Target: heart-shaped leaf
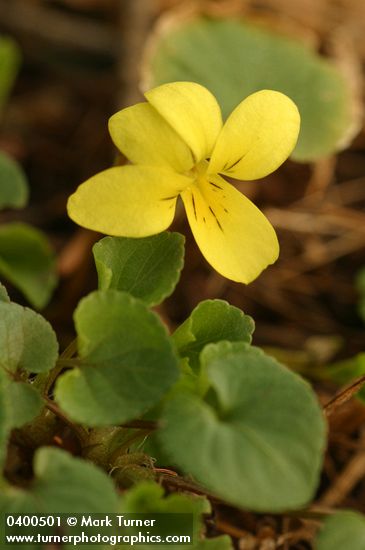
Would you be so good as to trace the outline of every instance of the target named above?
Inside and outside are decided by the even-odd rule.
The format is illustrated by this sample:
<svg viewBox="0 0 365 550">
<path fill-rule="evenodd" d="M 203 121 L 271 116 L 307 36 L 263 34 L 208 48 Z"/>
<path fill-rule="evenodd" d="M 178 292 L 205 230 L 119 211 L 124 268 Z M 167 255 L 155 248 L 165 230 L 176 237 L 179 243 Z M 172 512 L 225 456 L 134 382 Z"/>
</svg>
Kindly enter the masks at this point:
<svg viewBox="0 0 365 550">
<path fill-rule="evenodd" d="M 325 444 L 325 427 L 322 413 L 314 393 L 305 381 L 259 350 L 240 343 L 222 343 L 208 346 L 202 353 L 202 365 L 211 386 L 204 400 L 195 394 L 184 392 L 174 395 L 167 405 L 164 416 L 165 425 L 160 434 L 162 445 L 171 457 L 186 473 L 194 475 L 198 481 L 231 504 L 255 510 L 276 512 L 298 508 L 304 505 L 312 498 L 317 485 Z"/>
<path fill-rule="evenodd" d="M 147 51 L 145 73 L 146 86 L 151 87 L 174 81 L 195 81 L 205 86 L 216 96 L 225 117 L 248 95 L 261 89 L 271 89 L 286 93 L 297 105 L 301 115 L 301 130 L 297 146 L 292 155 L 295 160 L 310 161 L 330 154 L 346 145 L 358 130 L 358 123 L 354 124 L 351 92 L 347 81 L 335 66 L 300 43 L 276 33 L 247 22 L 230 19 L 221 20 L 199 17 L 186 21 L 178 20 L 172 25 L 161 26 L 161 32 L 156 33 L 152 51 Z"/>
<path fill-rule="evenodd" d="M 154 313 L 148 310 L 144 304 L 126 293 L 115 290 L 107 290 L 94 292 L 81 301 L 75 313 L 75 322 L 78 335 L 78 345 L 80 358 L 79 367 L 68 372 L 61 377 L 56 386 L 56 399 L 63 409 L 75 420 L 93 426 L 122 423 L 138 416 L 157 403 L 176 380 L 178 375 L 177 360 L 170 340 L 164 327 Z"/>
<path fill-rule="evenodd" d="M 112 480 L 101 470 L 89 462 L 73 457 L 68 453 L 60 449 L 44 447 L 38 450 L 34 458 L 34 479 L 29 490 L 11 486 L 2 491 L 0 498 L 0 511 L 10 513 L 22 513 L 31 512 L 40 513 L 44 512 L 51 513 L 82 513 L 86 512 L 101 513 L 116 512 L 118 500 Z"/>
<path fill-rule="evenodd" d="M 184 259 L 184 237 L 178 233 L 162 232 L 164 233 L 145 238 L 106 237 L 94 245 L 93 250 L 99 281 L 99 288 L 103 290 L 110 288 L 128 292 L 150 306 L 157 305 L 172 293 L 179 279 Z"/>
<path fill-rule="evenodd" d="M 252 339 L 252 334 L 254 330 L 254 322 L 252 318 L 246 315 L 239 309 L 222 300 L 207 300 L 200 303 L 193 311 L 188 319 L 177 329 L 173 335 L 173 339 L 181 357 L 187 357 L 193 369 L 197 369 L 199 362 L 199 355 L 203 348 L 209 343 L 215 343 L 223 340 L 232 341 L 239 341 L 250 343 Z"/>
<path fill-rule="evenodd" d="M 19 369 L 35 373 L 47 371 L 54 367 L 58 356 L 58 344 L 54 331 L 48 322 L 40 315 L 29 308 L 25 308 L 17 304 L 0 301 L 0 363 L 1 367 L 13 373 Z"/>
</svg>

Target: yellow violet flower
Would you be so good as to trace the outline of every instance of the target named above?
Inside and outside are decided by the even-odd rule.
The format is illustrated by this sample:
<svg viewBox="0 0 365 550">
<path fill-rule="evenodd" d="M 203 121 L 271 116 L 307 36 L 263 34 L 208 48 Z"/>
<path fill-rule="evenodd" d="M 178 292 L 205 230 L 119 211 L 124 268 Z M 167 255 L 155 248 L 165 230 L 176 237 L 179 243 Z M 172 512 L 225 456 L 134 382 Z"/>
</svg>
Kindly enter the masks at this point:
<svg viewBox="0 0 365 550">
<path fill-rule="evenodd" d="M 241 180 L 251 180 L 261 178 L 277 169 L 288 157 L 296 144 L 300 125 L 300 117 L 296 106 L 287 96 L 275 91 L 265 90 L 252 94 L 239 104 L 223 125 L 220 109 L 216 99 L 206 88 L 192 82 L 175 82 L 156 87 L 145 94 L 147 101 L 124 109 L 112 116 L 109 122 L 109 130 L 114 143 L 133 164 L 107 169 L 83 183 L 70 198 L 68 204 L 69 216 L 79 225 L 114 236 L 145 237 L 164 231 L 173 221 L 177 197 L 181 196 L 194 237 L 206 260 L 222 275 L 237 282 L 249 283 L 257 277 L 262 270 L 278 258 L 279 247 L 275 231 L 267 219 L 255 205 L 224 179 L 222 175 Z"/>
</svg>

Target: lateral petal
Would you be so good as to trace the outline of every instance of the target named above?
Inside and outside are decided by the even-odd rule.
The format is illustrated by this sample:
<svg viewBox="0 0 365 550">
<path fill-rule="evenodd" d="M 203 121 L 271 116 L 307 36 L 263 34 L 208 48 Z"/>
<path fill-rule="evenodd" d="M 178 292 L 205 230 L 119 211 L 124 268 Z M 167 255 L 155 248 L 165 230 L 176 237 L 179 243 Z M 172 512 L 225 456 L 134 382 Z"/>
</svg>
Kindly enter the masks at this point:
<svg viewBox="0 0 365 550">
<path fill-rule="evenodd" d="M 262 178 L 277 169 L 290 155 L 296 144 L 300 127 L 300 117 L 298 109 L 292 100 L 280 92 L 268 90 L 262 90 L 251 95 L 241 102 L 228 118 L 217 140 L 208 169 L 209 173 L 221 173 L 237 179 L 250 180 Z"/>
<path fill-rule="evenodd" d="M 80 185 L 76 191 L 68 200 L 68 213 L 71 219 L 81 226 L 114 236 L 143 237 L 158 233 L 166 229 L 172 222 L 174 216 L 177 195 L 192 181 L 188 178 L 166 168 L 138 166 L 124 166 L 111 168 L 96 175 Z"/>
<path fill-rule="evenodd" d="M 179 135 L 190 148 L 195 164 L 203 159 L 210 157 L 220 131 L 222 127 L 222 120 L 220 108 L 215 98 L 205 87 L 193 82 L 175 82 L 159 86 L 145 93 L 146 99 L 160 114 Z"/>
<path fill-rule="evenodd" d="M 270 264 L 276 261 L 279 251 L 279 246 L 275 231 L 263 213 L 247 198 L 219 176 L 209 176 L 209 180 L 200 180 L 199 185 L 190 186 L 183 191 L 182 196 L 191 228 L 196 241 L 203 255 L 216 271 L 231 280 L 247 284 L 251 282 Z"/>
<path fill-rule="evenodd" d="M 132 163 L 153 166 L 168 166 L 180 172 L 188 170 L 192 167 L 193 161 L 190 149 L 176 132 L 156 110 L 149 103 L 140 103 L 117 112 L 109 120 L 109 132 L 116 146 Z"/>
</svg>

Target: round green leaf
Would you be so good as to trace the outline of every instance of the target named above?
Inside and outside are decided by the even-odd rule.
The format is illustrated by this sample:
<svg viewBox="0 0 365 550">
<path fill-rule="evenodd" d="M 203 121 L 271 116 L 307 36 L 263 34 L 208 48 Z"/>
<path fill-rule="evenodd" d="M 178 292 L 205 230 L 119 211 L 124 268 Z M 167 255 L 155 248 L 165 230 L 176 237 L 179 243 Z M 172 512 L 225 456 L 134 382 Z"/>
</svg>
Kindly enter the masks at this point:
<svg viewBox="0 0 365 550">
<path fill-rule="evenodd" d="M 0 497 L 0 512 L 13 513 L 86 513 L 116 513 L 118 500 L 112 480 L 105 473 L 89 462 L 73 457 L 65 451 L 54 448 L 42 448 L 36 452 L 34 460 L 34 479 L 29 490 L 11 486 L 2 490 Z"/>
<path fill-rule="evenodd" d="M 38 309 L 44 307 L 49 300 L 52 292 L 57 282 L 55 270 L 55 262 L 54 255 L 48 241 L 42 232 L 26 224 L 20 223 L 12 223 L 0 227 L 0 275 L 2 275 L 22 291 L 31 304 Z"/>
<path fill-rule="evenodd" d="M 0 469 L 4 460 L 9 433 L 14 428 L 18 428 L 31 421 L 34 417 L 38 415 L 42 407 L 43 401 L 38 391 L 28 383 L 14 381 L 0 366 Z"/>
<path fill-rule="evenodd" d="M 81 301 L 75 313 L 75 319 L 80 359 L 80 367 L 66 373 L 59 380 L 56 386 L 56 399 L 63 409 L 75 420 L 93 426 L 122 423 L 138 416 L 157 403 L 178 377 L 177 359 L 166 331 L 156 315 L 147 309 L 143 303 L 126 293 L 112 290 L 94 292 Z"/>
<path fill-rule="evenodd" d="M 316 540 L 315 550 L 364 550 L 365 546 L 365 517 L 358 513 L 350 511 L 341 511 L 330 516 L 326 519 L 320 532 Z"/>
<path fill-rule="evenodd" d="M 6 154 L 0 151 L 0 209 L 9 207 L 16 208 L 21 208 L 26 205 L 28 198 L 28 190 L 27 181 L 24 173 L 19 164 Z"/>
<path fill-rule="evenodd" d="M 233 342 L 236 341 L 251 343 L 254 326 L 254 322 L 252 318 L 244 314 L 239 308 L 232 306 L 225 301 L 221 300 L 207 300 L 200 303 L 193 311 L 188 319 L 177 329 L 173 335 L 173 339 L 181 357 L 188 358 L 191 366 L 197 370 L 199 363 L 199 355 L 203 348 L 209 343 L 215 343 L 224 340 Z"/>
<path fill-rule="evenodd" d="M 110 288 L 128 292 L 150 306 L 157 305 L 172 293 L 179 279 L 184 259 L 184 237 L 178 233 L 165 232 L 149 237 L 140 239 L 119 237 L 106 237 L 94 245 L 93 250 L 99 281 L 99 288 L 104 290 Z"/>
<path fill-rule="evenodd" d="M 38 391 L 28 383 L 11 381 L 9 377 L 4 381 L 5 395 L 5 402 L 7 410 L 7 424 L 11 429 L 18 428 L 31 421 L 34 417 L 38 415 L 43 405 L 43 401 Z M 0 385 L 2 383 L 0 379 Z"/>
<path fill-rule="evenodd" d="M 312 498 L 317 485 L 325 444 L 325 426 L 321 410 L 314 393 L 305 381 L 259 350 L 243 344 L 222 343 L 208 346 L 202 353 L 202 363 L 211 386 L 205 400 L 187 392 L 175 395 L 167 405 L 164 416 L 165 426 L 160 434 L 161 443 L 174 462 L 213 492 L 231 504 L 257 511 L 276 512 L 298 508 L 304 505 Z"/>
<path fill-rule="evenodd" d="M 205 86 L 216 96 L 225 117 L 248 95 L 261 89 L 270 89 L 283 92 L 297 104 L 302 118 L 301 130 L 297 146 L 292 155 L 295 160 L 308 161 L 325 156 L 344 146 L 357 129 L 354 124 L 350 87 L 341 73 L 328 61 L 298 42 L 247 22 L 227 19 L 221 20 L 199 17 L 192 20 L 177 23 L 156 35 L 152 52 L 148 52 L 148 63 L 145 68 L 149 87 L 175 81 L 195 81 Z"/>
<path fill-rule="evenodd" d="M 47 371 L 54 367 L 58 356 L 58 343 L 54 332 L 51 326 L 42 316 L 31 310 L 14 303 L 0 302 L 0 366 L 9 371 L 14 372 L 19 369 L 23 369 L 35 373 Z"/>
</svg>

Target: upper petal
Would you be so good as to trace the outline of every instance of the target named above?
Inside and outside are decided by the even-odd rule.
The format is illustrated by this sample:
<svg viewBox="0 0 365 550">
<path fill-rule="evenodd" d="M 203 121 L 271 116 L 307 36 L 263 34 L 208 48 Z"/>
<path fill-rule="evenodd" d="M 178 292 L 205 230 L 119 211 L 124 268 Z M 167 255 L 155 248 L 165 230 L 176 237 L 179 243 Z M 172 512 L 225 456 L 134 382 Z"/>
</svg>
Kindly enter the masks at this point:
<svg viewBox="0 0 365 550">
<path fill-rule="evenodd" d="M 231 280 L 248 284 L 254 280 L 266 267 L 277 259 L 279 251 L 279 247 L 275 231 L 265 216 L 252 202 L 219 176 L 210 176 L 207 181 L 186 188 L 182 195 L 188 218 L 195 239 L 204 256 L 217 272 Z"/>
<path fill-rule="evenodd" d="M 122 166 L 108 169 L 94 176 L 79 186 L 75 193 L 68 200 L 68 213 L 71 219 L 81 226 L 114 236 L 143 237 L 158 233 L 166 229 L 173 220 L 177 195 L 183 188 L 191 183 L 190 179 L 171 170 L 164 168 L 137 166 Z"/>
<path fill-rule="evenodd" d="M 118 149 L 133 163 L 155 166 L 167 166 L 182 172 L 190 169 L 193 164 L 193 159 L 189 148 L 176 132 L 152 106 L 147 103 L 140 103 L 117 112 L 109 120 L 109 131 L 114 142 Z"/>
<path fill-rule="evenodd" d="M 277 91 L 263 90 L 249 96 L 241 102 L 228 118 L 219 136 L 211 158 L 209 169 L 210 173 L 222 173 L 237 179 L 250 180 L 261 178 L 277 169 L 288 157 L 296 145 L 300 126 L 300 115 L 294 102 L 285 95 Z"/>
<path fill-rule="evenodd" d="M 159 86 L 145 93 L 147 100 L 161 115 L 179 135 L 189 147 L 194 159 L 194 164 L 210 156 L 222 126 L 222 120 L 220 108 L 214 96 L 204 87 L 196 83 L 188 82 L 176 82 Z"/>
</svg>

